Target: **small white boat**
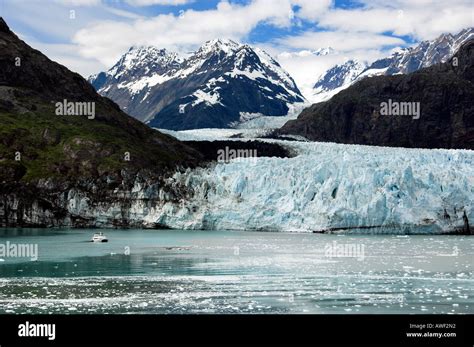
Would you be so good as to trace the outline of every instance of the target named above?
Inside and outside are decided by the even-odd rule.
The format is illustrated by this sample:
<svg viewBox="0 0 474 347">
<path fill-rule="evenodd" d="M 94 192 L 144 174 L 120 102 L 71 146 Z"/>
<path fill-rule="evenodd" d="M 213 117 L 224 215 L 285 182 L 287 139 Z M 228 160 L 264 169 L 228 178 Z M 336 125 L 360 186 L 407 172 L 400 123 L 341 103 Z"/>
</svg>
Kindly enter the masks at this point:
<svg viewBox="0 0 474 347">
<path fill-rule="evenodd" d="M 91 242 L 108 242 L 108 240 L 106 236 L 101 232 L 94 234 L 91 240 Z"/>
</svg>

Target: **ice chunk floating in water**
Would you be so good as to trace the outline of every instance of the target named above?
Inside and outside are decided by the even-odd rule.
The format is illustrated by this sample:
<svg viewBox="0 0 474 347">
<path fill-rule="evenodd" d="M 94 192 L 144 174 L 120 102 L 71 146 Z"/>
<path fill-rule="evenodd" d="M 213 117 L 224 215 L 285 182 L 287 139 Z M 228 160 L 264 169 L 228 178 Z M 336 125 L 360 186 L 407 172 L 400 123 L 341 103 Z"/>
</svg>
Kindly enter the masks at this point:
<svg viewBox="0 0 474 347">
<path fill-rule="evenodd" d="M 393 148 L 325 143 L 279 142 L 294 149 L 299 155 L 293 158 L 265 158 L 238 160 L 228 163 L 218 163 L 210 167 L 175 174 L 174 178 L 177 184 L 187 187 L 192 193 L 190 198 L 178 203 L 167 203 L 161 208 L 155 208 L 143 211 L 145 220 L 151 223 L 160 223 L 174 228 L 297 231 L 353 230 L 374 233 L 439 233 L 460 231 L 467 221 L 474 221 L 474 152 L 466 150 L 436 150 Z"/>
</svg>

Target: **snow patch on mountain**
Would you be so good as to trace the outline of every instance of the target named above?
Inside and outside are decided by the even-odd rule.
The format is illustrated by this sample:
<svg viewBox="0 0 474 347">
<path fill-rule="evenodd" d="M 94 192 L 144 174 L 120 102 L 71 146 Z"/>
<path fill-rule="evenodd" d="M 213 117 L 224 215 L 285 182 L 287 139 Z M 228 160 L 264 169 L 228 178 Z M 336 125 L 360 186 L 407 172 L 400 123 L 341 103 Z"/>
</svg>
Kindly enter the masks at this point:
<svg viewBox="0 0 474 347">
<path fill-rule="evenodd" d="M 175 77 L 173 76 L 169 76 L 163 75 L 155 74 L 149 77 L 146 77 L 126 83 L 121 83 L 117 85 L 117 88 L 121 89 L 125 88 L 129 90 L 129 91 L 132 96 L 137 94 L 146 88 L 150 88 L 156 85 L 161 84 Z M 107 92 L 104 88 L 101 92 Z"/>
<path fill-rule="evenodd" d="M 220 102 L 220 97 L 219 93 L 215 92 L 213 92 L 207 93 L 201 90 L 197 90 L 197 91 L 193 93 L 193 95 L 196 99 L 192 104 L 193 107 L 205 101 L 206 105 L 211 106 L 216 104 L 220 104 L 222 105 Z"/>
<path fill-rule="evenodd" d="M 235 53 L 240 48 L 240 44 L 230 39 L 222 39 L 218 38 L 218 39 L 209 40 L 201 46 L 197 53 L 197 57 L 205 57 L 212 53 L 219 51 L 224 52 L 227 57 Z"/>
<path fill-rule="evenodd" d="M 371 77 L 376 76 L 385 75 L 388 69 L 389 68 L 382 68 L 380 69 L 369 69 L 364 71 L 357 76 L 356 77 L 353 81 L 357 81 L 367 77 Z"/>
</svg>

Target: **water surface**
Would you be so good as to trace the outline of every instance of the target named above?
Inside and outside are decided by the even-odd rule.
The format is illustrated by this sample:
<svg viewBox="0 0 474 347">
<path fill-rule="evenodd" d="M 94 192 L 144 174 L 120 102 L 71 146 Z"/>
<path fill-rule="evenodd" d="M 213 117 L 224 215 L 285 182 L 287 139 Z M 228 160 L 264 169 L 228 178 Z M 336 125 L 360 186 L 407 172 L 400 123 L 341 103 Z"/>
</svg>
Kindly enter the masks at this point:
<svg viewBox="0 0 474 347">
<path fill-rule="evenodd" d="M 0 244 L 37 244 L 39 253 L 36 261 L 26 258 L 0 257 L 0 313 L 336 313 L 340 314 L 373 313 L 474 313 L 474 238 L 467 236 L 429 236 L 337 235 L 220 231 L 118 230 L 105 231 L 111 242 L 98 244 L 88 242 L 95 230 L 35 229 L 0 229 Z"/>
</svg>

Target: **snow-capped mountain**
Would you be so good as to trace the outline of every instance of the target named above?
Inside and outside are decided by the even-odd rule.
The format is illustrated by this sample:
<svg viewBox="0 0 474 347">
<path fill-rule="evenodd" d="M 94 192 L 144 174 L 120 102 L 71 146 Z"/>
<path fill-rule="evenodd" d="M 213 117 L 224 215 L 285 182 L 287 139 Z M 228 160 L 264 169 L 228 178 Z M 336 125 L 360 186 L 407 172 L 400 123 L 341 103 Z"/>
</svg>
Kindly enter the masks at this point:
<svg viewBox="0 0 474 347">
<path fill-rule="evenodd" d="M 318 96 L 316 101 L 324 101 L 351 85 L 357 78 L 367 67 L 364 63 L 354 59 L 355 60 L 349 60 L 342 64 L 336 65 L 330 69 L 319 78 L 313 88 L 314 95 Z"/>
<path fill-rule="evenodd" d="M 351 144 L 419 148 L 445 148 L 474 149 L 474 125 L 471 120 L 474 113 L 474 84 L 474 39 L 465 43 L 449 61 L 424 68 L 407 75 L 403 74 L 365 78 L 342 91 L 326 102 L 315 104 L 305 109 L 296 120 L 287 122 L 276 134 L 303 137 L 311 141 L 335 142 Z M 394 112 L 383 112 L 383 102 L 391 104 L 393 99 L 400 108 Z M 403 104 L 411 106 L 400 113 Z"/>
<path fill-rule="evenodd" d="M 123 55 L 117 63 L 108 71 L 107 75 L 114 77 L 115 80 L 131 80 L 146 76 L 150 77 L 155 74 L 163 74 L 169 71 L 169 70 L 178 69 L 183 60 L 175 53 L 170 53 L 165 49 L 161 49 L 151 46 L 145 47 L 131 47 L 127 53 Z"/>
<path fill-rule="evenodd" d="M 90 81 L 99 93 L 110 98 L 116 102 L 128 113 L 153 127 L 176 130 L 203 128 L 224 128 L 233 126 L 243 121 L 261 116 L 286 116 L 291 104 L 303 102 L 304 98 L 291 77 L 274 59 L 263 50 L 229 40 L 218 39 L 207 42 L 186 59 L 180 58 L 177 54 L 153 47 L 132 47 L 110 70 L 91 77 Z"/>
<path fill-rule="evenodd" d="M 455 54 L 463 43 L 474 38 L 474 28 L 467 28 L 455 35 L 449 34 L 443 34 L 434 40 L 430 41 L 423 41 L 415 47 L 411 47 L 399 50 L 395 52 L 390 56 L 386 58 L 378 60 L 367 66 L 360 62 L 349 60 L 343 64 L 336 65 L 320 76 L 315 84 L 311 101 L 316 102 L 324 101 L 356 82 L 366 77 L 384 75 L 407 74 L 429 66 L 445 62 Z"/>
<path fill-rule="evenodd" d="M 467 28 L 455 35 L 449 34 L 443 34 L 433 41 L 423 41 L 418 46 L 408 48 L 395 52 L 388 58 L 378 60 L 373 63 L 362 73 L 360 77 L 379 75 L 407 74 L 429 66 L 445 62 L 453 56 L 459 49 L 462 44 L 469 40 L 474 39 L 474 28 Z"/>
<path fill-rule="evenodd" d="M 106 72 L 102 72 L 98 74 L 90 76 L 88 80 L 101 95 L 106 96 L 118 103 L 122 108 L 130 114 L 134 107 L 135 101 L 139 101 L 135 96 L 140 95 L 144 88 L 150 88 L 161 83 L 166 79 L 166 75 L 178 70 L 184 60 L 175 53 L 171 53 L 164 49 L 160 49 L 150 46 L 145 47 L 131 47 L 127 53 L 123 55 L 115 65 Z M 145 119 L 141 114 L 137 114 L 136 118 L 143 121 Z"/>
</svg>

